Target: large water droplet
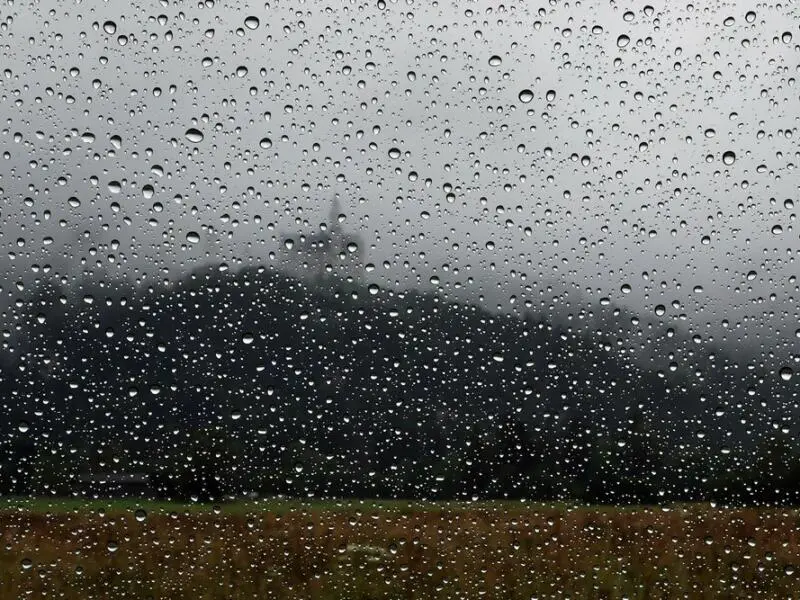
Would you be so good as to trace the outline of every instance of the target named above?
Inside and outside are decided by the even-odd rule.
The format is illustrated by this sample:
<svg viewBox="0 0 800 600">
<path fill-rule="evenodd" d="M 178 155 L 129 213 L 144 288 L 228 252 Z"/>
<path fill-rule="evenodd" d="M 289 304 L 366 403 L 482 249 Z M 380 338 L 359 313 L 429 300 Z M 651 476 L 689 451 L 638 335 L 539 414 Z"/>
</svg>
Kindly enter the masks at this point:
<svg viewBox="0 0 800 600">
<path fill-rule="evenodd" d="M 202 141 L 204 137 L 203 133 L 199 130 L 195 128 L 191 128 L 186 131 L 185 135 L 188 140 L 194 143 L 198 143 Z"/>
<path fill-rule="evenodd" d="M 524 104 L 530 103 L 533 100 L 534 96 L 533 92 L 529 89 L 525 89 L 520 92 L 518 97 L 520 101 Z"/>
</svg>

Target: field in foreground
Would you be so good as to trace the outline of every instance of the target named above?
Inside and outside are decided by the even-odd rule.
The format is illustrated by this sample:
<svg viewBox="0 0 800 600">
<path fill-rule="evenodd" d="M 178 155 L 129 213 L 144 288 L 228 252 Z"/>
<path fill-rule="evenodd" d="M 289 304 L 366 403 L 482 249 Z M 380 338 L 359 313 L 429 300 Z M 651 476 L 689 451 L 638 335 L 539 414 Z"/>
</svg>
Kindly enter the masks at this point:
<svg viewBox="0 0 800 600">
<path fill-rule="evenodd" d="M 510 503 L 452 504 L 359 501 L 306 503 L 274 501 L 200 509 L 176 505 L 139 504 L 134 501 L 60 502 L 0 501 L 0 598 L 122 599 L 217 600 L 262 599 L 431 599 L 458 598 L 517 599 L 574 598 L 610 599 L 679 598 L 800 598 L 800 513 L 793 509 L 724 509 L 707 506 L 619 508 Z"/>
</svg>

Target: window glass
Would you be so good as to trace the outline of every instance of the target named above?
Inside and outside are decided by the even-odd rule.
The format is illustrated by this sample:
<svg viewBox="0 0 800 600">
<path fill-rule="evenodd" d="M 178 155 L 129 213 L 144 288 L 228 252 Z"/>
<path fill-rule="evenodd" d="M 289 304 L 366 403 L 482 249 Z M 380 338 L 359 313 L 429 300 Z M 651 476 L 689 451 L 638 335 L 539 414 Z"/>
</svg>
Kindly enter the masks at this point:
<svg viewBox="0 0 800 600">
<path fill-rule="evenodd" d="M 394 0 L 55 2 L 4 1 L 0 10 L 0 397 L 0 598 L 128 599 L 381 598 L 785 598 L 798 596 L 800 472 L 797 193 L 800 30 L 793 2 L 442 1 Z"/>
</svg>

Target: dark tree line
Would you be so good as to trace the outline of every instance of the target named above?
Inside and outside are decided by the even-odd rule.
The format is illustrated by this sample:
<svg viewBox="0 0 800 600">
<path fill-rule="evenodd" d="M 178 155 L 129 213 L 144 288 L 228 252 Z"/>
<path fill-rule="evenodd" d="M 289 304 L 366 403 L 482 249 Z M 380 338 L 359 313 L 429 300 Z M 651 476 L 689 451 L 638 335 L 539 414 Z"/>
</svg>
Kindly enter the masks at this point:
<svg viewBox="0 0 800 600">
<path fill-rule="evenodd" d="M 798 503 L 800 492 L 797 443 L 785 429 L 792 421 L 798 386 L 726 357 L 720 349 L 696 349 L 689 340 L 659 332 L 666 356 L 634 357 L 620 350 L 633 341 L 620 338 L 625 312 L 610 310 L 602 316 L 603 327 L 553 322 L 541 314 L 497 314 L 416 291 L 394 292 L 334 278 L 304 281 L 261 267 L 236 272 L 203 267 L 168 285 L 86 284 L 76 287 L 45 279 L 14 308 L 20 328 L 5 342 L 1 375 L 4 411 L 10 416 L 0 446 L 0 494 L 72 494 L 77 476 L 92 472 L 147 472 L 152 494 L 176 498 L 210 499 L 245 493 L 373 497 L 578 499 L 606 503 L 644 503 L 677 500 Z"/>
</svg>

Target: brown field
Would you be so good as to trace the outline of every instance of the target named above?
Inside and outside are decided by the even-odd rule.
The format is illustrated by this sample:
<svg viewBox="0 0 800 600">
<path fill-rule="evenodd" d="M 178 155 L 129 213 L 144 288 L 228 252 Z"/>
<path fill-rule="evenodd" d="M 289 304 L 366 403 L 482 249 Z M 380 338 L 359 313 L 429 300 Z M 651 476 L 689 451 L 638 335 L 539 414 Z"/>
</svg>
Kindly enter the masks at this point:
<svg viewBox="0 0 800 600">
<path fill-rule="evenodd" d="M 488 503 L 477 506 L 349 503 L 331 504 L 247 507 L 211 511 L 150 507 L 146 516 L 131 506 L 101 510 L 90 508 L 5 507 L 0 514 L 0 598 L 7 600 L 28 598 L 93 599 L 235 600 L 244 599 L 419 599 L 470 598 L 502 599 L 587 598 L 597 599 L 690 598 L 800 598 L 797 566 L 800 562 L 800 514 L 794 509 L 720 509 L 703 506 L 625 509 Z"/>
</svg>

